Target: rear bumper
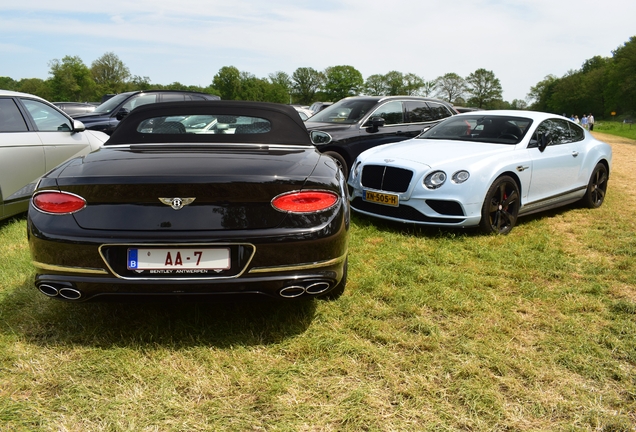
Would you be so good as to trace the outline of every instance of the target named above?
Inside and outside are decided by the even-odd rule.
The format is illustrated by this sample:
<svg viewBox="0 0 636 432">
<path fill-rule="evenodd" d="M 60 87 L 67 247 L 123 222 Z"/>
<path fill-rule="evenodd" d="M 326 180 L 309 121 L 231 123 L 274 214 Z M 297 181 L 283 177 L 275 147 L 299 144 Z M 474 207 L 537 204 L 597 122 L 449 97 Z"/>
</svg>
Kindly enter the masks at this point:
<svg viewBox="0 0 636 432">
<path fill-rule="evenodd" d="M 344 275 L 348 248 L 348 213 L 343 210 L 321 226 L 310 228 L 288 228 L 258 231 L 194 232 L 142 234 L 127 232 L 99 232 L 77 229 L 77 225 L 70 218 L 65 230 L 64 216 L 53 218 L 57 226 L 51 227 L 49 218 L 41 225 L 37 215 L 31 213 L 28 222 L 28 235 L 32 258 L 36 270 L 35 285 L 44 294 L 58 299 L 78 301 L 99 300 L 116 297 L 123 299 L 134 297 L 164 297 L 168 296 L 191 297 L 248 294 L 280 298 L 312 297 L 327 294 L 340 283 Z M 220 245 L 242 247 L 250 253 L 242 255 L 238 252 L 232 266 L 239 265 L 233 272 L 200 274 L 189 272 L 177 274 L 150 274 L 138 275 L 122 271 L 122 253 L 103 253 L 109 250 L 122 250 L 131 245 L 154 247 L 160 245 L 203 245 L 209 246 Z"/>
</svg>

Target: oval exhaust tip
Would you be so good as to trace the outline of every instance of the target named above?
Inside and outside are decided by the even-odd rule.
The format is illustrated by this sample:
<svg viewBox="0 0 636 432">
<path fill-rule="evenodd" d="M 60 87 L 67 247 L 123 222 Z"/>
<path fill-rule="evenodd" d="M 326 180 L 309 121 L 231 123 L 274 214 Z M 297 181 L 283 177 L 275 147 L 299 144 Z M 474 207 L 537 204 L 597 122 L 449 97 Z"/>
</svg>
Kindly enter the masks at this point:
<svg viewBox="0 0 636 432">
<path fill-rule="evenodd" d="M 279 293 L 280 296 L 286 298 L 295 298 L 300 296 L 304 294 L 305 292 L 305 288 L 301 286 L 297 285 L 293 285 L 295 286 L 290 286 L 282 288 Z"/>
<path fill-rule="evenodd" d="M 75 289 L 69 288 L 61 288 L 59 291 L 59 295 L 64 298 L 70 300 L 75 300 L 79 299 L 82 295 L 81 292 Z"/>
<path fill-rule="evenodd" d="M 40 284 L 39 286 L 38 284 L 38 289 L 45 295 L 50 297 L 54 297 L 58 295 L 59 293 L 58 289 L 55 287 L 51 285 L 47 284 Z"/>
<path fill-rule="evenodd" d="M 318 282 L 310 285 L 306 288 L 306 292 L 309 294 L 315 295 L 320 294 L 326 291 L 330 288 L 330 284 L 327 282 Z"/>
</svg>

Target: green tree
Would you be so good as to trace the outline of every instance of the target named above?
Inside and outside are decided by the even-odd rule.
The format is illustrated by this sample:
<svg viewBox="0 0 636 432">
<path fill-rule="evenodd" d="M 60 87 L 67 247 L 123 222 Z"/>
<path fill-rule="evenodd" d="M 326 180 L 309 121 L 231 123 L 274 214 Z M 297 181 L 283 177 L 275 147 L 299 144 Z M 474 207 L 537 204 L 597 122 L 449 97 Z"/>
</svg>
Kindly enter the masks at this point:
<svg viewBox="0 0 636 432">
<path fill-rule="evenodd" d="M 546 76 L 544 79 L 531 88 L 527 96 L 527 97 L 531 102 L 530 108 L 534 110 L 547 112 L 551 97 L 554 87 L 559 80 L 556 76 L 551 74 Z"/>
<path fill-rule="evenodd" d="M 241 74 L 237 67 L 231 66 L 223 66 L 213 78 L 213 87 L 219 91 L 221 99 L 226 100 L 238 100 L 241 87 Z"/>
<path fill-rule="evenodd" d="M 53 100 L 52 93 L 50 87 L 47 82 L 41 79 L 37 78 L 29 78 L 27 79 L 21 79 L 18 83 L 17 87 L 18 91 L 26 93 L 33 94 L 48 100 Z"/>
<path fill-rule="evenodd" d="M 422 77 L 412 73 L 406 73 L 403 78 L 403 94 L 408 95 L 421 95 L 421 89 L 424 87 L 425 81 Z"/>
<path fill-rule="evenodd" d="M 364 84 L 364 80 L 361 73 L 358 70 L 351 66 L 334 66 L 326 69 L 324 73 L 325 78 L 324 87 L 324 91 L 327 99 L 334 102 L 346 97 L 356 95 L 362 90 Z"/>
<path fill-rule="evenodd" d="M 404 74 L 398 71 L 391 71 L 383 76 L 385 85 L 385 95 L 404 95 L 406 91 L 404 84 Z"/>
<path fill-rule="evenodd" d="M 134 75 L 127 84 L 126 91 L 143 90 L 147 90 L 151 89 L 151 81 L 149 77 L 145 76 Z"/>
<path fill-rule="evenodd" d="M 9 77 L 0 77 L 0 89 L 8 90 L 13 91 L 17 91 L 18 86 L 18 82 L 13 79 Z"/>
<path fill-rule="evenodd" d="M 324 81 L 324 76 L 321 72 L 309 67 L 303 67 L 296 69 L 292 75 L 292 86 L 294 99 L 298 103 L 308 105 L 315 101 L 315 96 L 318 91 L 321 88 Z"/>
<path fill-rule="evenodd" d="M 424 81 L 423 84 L 420 89 L 420 95 L 424 96 L 425 97 L 431 97 L 435 92 L 437 88 L 437 82 L 434 80 L 430 81 Z"/>
<path fill-rule="evenodd" d="M 636 36 L 634 36 L 622 46 L 613 51 L 613 64 L 609 74 L 609 84 L 612 91 L 611 102 L 614 105 L 610 108 L 620 112 L 636 112 Z"/>
<path fill-rule="evenodd" d="M 51 95 L 53 100 L 60 101 L 90 101 L 96 99 L 96 84 L 92 77 L 90 70 L 83 62 L 79 56 L 66 56 L 61 60 L 55 59 L 49 62 L 50 69 L 49 74 L 52 75 L 50 81 Z"/>
<path fill-rule="evenodd" d="M 380 74 L 375 74 L 368 77 L 367 78 L 364 85 L 365 92 L 370 95 L 379 96 L 386 94 L 386 86 L 384 76 Z"/>
<path fill-rule="evenodd" d="M 502 88 L 499 79 L 495 77 L 494 72 L 481 68 L 467 76 L 466 81 L 466 92 L 471 96 L 468 101 L 470 106 L 475 106 L 479 108 L 491 108 L 492 102 L 502 99 Z"/>
<path fill-rule="evenodd" d="M 129 69 L 125 65 L 114 52 L 107 52 L 91 64 L 91 72 L 93 79 L 97 85 L 97 89 L 101 94 L 118 93 L 124 92 L 131 77 Z"/>
<path fill-rule="evenodd" d="M 439 77 L 435 81 L 437 89 L 437 96 L 442 99 L 452 103 L 456 102 L 459 98 L 463 98 L 466 87 L 465 79 L 455 73 L 448 73 Z"/>
<path fill-rule="evenodd" d="M 269 74 L 269 80 L 272 86 L 267 91 L 267 100 L 272 102 L 281 103 L 292 103 L 292 79 L 288 74 L 282 71 L 279 71 Z"/>
</svg>

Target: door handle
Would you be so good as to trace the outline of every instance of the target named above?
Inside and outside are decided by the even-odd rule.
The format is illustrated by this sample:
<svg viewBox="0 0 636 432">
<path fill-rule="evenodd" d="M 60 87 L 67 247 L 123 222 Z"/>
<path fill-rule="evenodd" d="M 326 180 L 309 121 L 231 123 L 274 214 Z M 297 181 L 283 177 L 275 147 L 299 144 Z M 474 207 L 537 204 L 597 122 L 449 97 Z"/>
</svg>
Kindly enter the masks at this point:
<svg viewBox="0 0 636 432">
<path fill-rule="evenodd" d="M 579 154 L 579 152 L 577 151 L 573 151 L 572 154 L 573 157 L 577 157 Z"/>
</svg>

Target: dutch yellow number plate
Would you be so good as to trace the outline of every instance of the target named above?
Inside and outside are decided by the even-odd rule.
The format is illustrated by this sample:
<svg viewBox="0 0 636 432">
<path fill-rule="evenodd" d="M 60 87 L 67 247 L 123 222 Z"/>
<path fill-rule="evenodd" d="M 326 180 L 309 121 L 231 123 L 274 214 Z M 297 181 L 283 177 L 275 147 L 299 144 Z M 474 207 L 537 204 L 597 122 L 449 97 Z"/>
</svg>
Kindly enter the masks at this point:
<svg viewBox="0 0 636 432">
<path fill-rule="evenodd" d="M 399 195 L 381 193 L 370 191 L 364 190 L 363 200 L 365 201 L 377 203 L 390 206 L 399 207 Z"/>
</svg>

